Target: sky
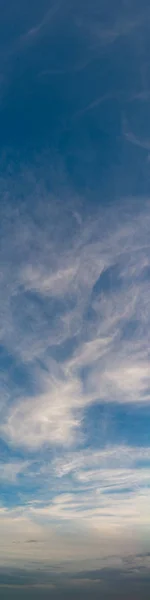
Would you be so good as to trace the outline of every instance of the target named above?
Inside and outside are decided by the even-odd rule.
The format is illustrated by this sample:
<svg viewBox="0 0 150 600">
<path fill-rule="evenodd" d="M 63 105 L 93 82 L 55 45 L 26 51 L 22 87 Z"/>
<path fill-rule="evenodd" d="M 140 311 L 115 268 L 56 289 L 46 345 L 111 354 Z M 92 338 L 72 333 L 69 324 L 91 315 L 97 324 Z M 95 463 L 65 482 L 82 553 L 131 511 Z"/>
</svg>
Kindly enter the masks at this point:
<svg viewBox="0 0 150 600">
<path fill-rule="evenodd" d="M 148 0 L 27 0 L 23 3 L 18 0 L 0 0 L 0 311 L 0 592 L 2 600 L 29 600 L 98 599 L 103 600 L 148 599 L 150 595 L 150 269 L 150 8 Z"/>
</svg>

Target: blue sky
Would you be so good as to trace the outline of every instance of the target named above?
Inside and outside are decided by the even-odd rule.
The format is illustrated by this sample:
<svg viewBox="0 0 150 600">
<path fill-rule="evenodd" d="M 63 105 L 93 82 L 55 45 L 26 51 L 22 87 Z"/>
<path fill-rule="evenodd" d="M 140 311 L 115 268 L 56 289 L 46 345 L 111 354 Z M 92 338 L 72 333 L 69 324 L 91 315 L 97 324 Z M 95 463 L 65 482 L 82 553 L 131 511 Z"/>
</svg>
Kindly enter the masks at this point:
<svg viewBox="0 0 150 600">
<path fill-rule="evenodd" d="M 96 0 L 92 2 L 60 0 L 26 1 L 23 7 L 17 0 L 0 1 L 2 18 L 0 25 L 0 52 L 1 62 L 0 95 L 0 333 L 1 394 L 0 400 L 0 585 L 4 598 L 11 593 L 25 593 L 51 593 L 59 597 L 61 585 L 64 594 L 70 593 L 102 593 L 104 598 L 111 598 L 123 581 L 129 581 L 132 599 L 136 586 L 134 578 L 136 572 L 141 592 L 146 597 L 149 571 L 150 493 L 150 372 L 149 368 L 150 342 L 150 117 L 149 45 L 150 11 L 149 2 Z M 106 584 L 107 574 L 114 588 Z"/>
</svg>

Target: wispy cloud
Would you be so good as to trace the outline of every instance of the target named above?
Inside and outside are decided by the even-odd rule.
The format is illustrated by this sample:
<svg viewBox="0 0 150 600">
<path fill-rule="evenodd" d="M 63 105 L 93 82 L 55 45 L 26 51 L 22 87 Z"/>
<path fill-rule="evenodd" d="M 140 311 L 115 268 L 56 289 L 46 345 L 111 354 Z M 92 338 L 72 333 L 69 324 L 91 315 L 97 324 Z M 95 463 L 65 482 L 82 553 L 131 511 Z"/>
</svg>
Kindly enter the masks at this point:
<svg viewBox="0 0 150 600">
<path fill-rule="evenodd" d="M 77 473 L 83 469 L 83 473 L 90 469 L 97 469 L 99 474 L 100 469 L 117 468 L 129 468 L 132 470 L 136 467 L 144 462 L 149 464 L 150 458 L 150 447 L 133 446 L 121 445 L 111 446 L 110 447 L 108 443 L 105 448 L 94 450 L 85 449 L 81 451 L 74 451 L 73 453 L 67 452 L 64 454 L 62 458 L 55 458 L 54 463 L 54 467 L 56 470 L 57 477 L 61 477 L 73 472 L 77 475 Z"/>
<path fill-rule="evenodd" d="M 150 140 L 148 139 L 138 137 L 129 127 L 127 121 L 128 120 L 124 120 L 123 127 L 123 134 L 125 138 L 128 142 L 145 150 L 149 151 L 150 149 Z M 145 96 L 145 100 L 147 97 L 148 96 Z M 142 99 L 142 94 L 140 96 Z"/>
<path fill-rule="evenodd" d="M 9 142 L 9 149 L 2 148 L 0 187 L 1 194 L 0 215 L 0 426 L 0 585 L 17 588 L 59 590 L 63 582 L 63 590 L 77 589 L 106 589 L 106 579 L 110 579 L 110 569 L 122 577 L 134 577 L 133 573 L 148 573 L 150 558 L 150 449 L 148 425 L 150 414 L 150 235 L 150 208 L 148 163 L 150 147 L 147 116 L 149 95 L 148 60 L 150 10 L 147 1 L 141 5 L 135 1 L 111 4 L 111 0 L 91 3 L 44 1 L 43 6 L 38 3 L 23 17 L 22 7 L 16 20 L 6 24 L 7 34 L 0 44 L 0 54 L 2 59 L 1 104 L 2 145 Z M 36 148 L 40 151 L 30 164 Z M 127 115 L 122 124 L 121 114 Z"/>
<path fill-rule="evenodd" d="M 43 32 L 44 35 L 44 30 L 50 23 L 55 14 L 58 12 L 61 5 L 61 0 L 58 1 L 60 2 L 54 2 L 50 8 L 44 15 L 41 21 L 37 24 L 28 30 L 21 38 L 20 43 L 24 45 L 24 44 L 29 45 L 30 43 L 34 43 L 37 39 Z"/>
<path fill-rule="evenodd" d="M 42 226 L 37 227 L 34 220 L 18 215 L 10 234 L 9 224 L 11 217 L 11 211 L 3 231 L 2 307 L 1 332 L 2 342 L 8 353 L 25 365 L 31 379 L 36 381 L 35 390 L 31 397 L 26 386 L 25 394 L 18 390 L 7 382 L 8 392 L 15 400 L 3 407 L 0 427 L 1 435 L 15 444 L 35 448 L 45 444 L 72 443 L 79 428 L 84 408 L 94 402 L 143 403 L 150 403 L 149 348 L 149 234 L 150 214 L 149 203 L 145 202 L 141 211 L 135 211 L 134 202 L 120 215 L 113 211 L 112 220 L 105 209 L 98 211 L 95 219 L 85 221 L 82 228 L 74 219 L 73 214 L 69 217 L 72 230 L 71 237 L 66 238 L 66 221 L 60 229 L 60 218 L 54 216 L 53 202 L 49 206 L 49 222 L 45 211 L 42 217 Z M 56 228 L 59 222 L 59 240 L 54 236 L 53 222 Z M 39 203 L 38 211 L 42 209 Z"/>
<path fill-rule="evenodd" d="M 29 465 L 29 462 L 27 461 L 20 461 L 16 462 L 15 461 L 11 462 L 1 462 L 0 465 L 0 481 L 2 482 L 17 483 L 17 480 L 20 475 L 25 473 Z"/>
<path fill-rule="evenodd" d="M 12 211 L 8 203 L 3 205 L 1 223 L 2 256 L 1 279 L 1 347 L 3 368 L 0 431 L 2 440 L 15 456 L 1 464 L 0 473 L 5 487 L 13 486 L 17 507 L 8 508 L 5 499 L 0 512 L 0 527 L 2 546 L 0 560 L 2 565 L 30 565 L 32 561 L 48 565 L 52 561 L 62 569 L 76 569 L 85 566 L 93 568 L 96 564 L 111 565 L 115 557 L 137 550 L 137 536 L 139 552 L 148 545 L 145 532 L 149 527 L 149 474 L 150 452 L 148 447 L 134 447 L 116 443 L 111 447 L 107 429 L 101 439 L 101 423 L 98 449 L 86 448 L 86 433 L 83 429 L 84 414 L 95 404 L 126 404 L 136 407 L 150 405 L 149 383 L 149 235 L 150 215 L 149 200 L 144 200 L 141 209 L 132 198 L 121 210 L 104 207 L 87 216 L 78 208 L 79 218 L 74 213 L 73 204 L 62 207 L 55 197 L 48 197 L 43 188 L 32 194 L 32 215 L 25 209 Z M 93 423 L 88 417 L 87 436 Z M 30 539 L 40 540 L 35 544 L 26 542 Z M 17 457 L 23 451 L 23 460 Z"/>
<path fill-rule="evenodd" d="M 102 489 L 81 491 L 77 494 L 73 493 L 55 495 L 49 504 L 45 505 L 33 503 L 12 509 L 0 509 L 0 527 L 2 544 L 0 555 L 1 566 L 25 566 L 31 569 L 34 561 L 34 566 L 40 564 L 45 568 L 51 567 L 51 562 L 54 569 L 58 565 L 59 571 L 91 568 L 111 566 L 130 554 L 148 552 L 149 544 L 146 534 L 149 530 L 149 492 L 148 488 L 141 490 L 136 480 L 134 491 L 121 494 L 115 493 L 113 489 L 104 493 L 107 488 L 106 484 Z M 27 544 L 30 535 L 39 542 Z M 141 537 L 141 527 L 145 535 Z M 118 471 L 115 476 L 118 478 Z"/>
<path fill-rule="evenodd" d="M 109 16 L 106 7 L 106 12 L 100 5 L 99 10 L 91 12 L 91 18 L 89 19 L 86 10 L 84 13 L 78 20 L 78 26 L 84 28 L 87 32 L 91 39 L 93 39 L 95 44 L 99 44 L 99 47 L 104 48 L 115 43 L 118 38 L 133 36 L 135 31 L 136 31 L 140 28 L 142 23 L 145 23 L 148 17 L 149 13 L 149 9 L 143 7 L 135 12 L 135 11 L 131 2 L 130 6 L 120 6 L 120 10 L 118 10 L 118 5 L 114 6 L 113 15 L 109 9 Z"/>
</svg>

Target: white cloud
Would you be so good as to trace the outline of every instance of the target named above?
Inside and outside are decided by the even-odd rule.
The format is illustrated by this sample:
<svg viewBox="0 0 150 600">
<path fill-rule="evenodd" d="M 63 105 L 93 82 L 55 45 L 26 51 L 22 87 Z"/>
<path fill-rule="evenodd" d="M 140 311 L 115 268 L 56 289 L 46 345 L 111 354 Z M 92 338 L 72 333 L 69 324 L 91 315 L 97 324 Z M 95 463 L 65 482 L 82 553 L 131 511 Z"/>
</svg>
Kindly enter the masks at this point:
<svg viewBox="0 0 150 600">
<path fill-rule="evenodd" d="M 136 14 L 133 10 L 132 4 L 128 5 L 121 5 L 120 10 L 114 6 L 113 14 L 109 10 L 109 15 L 103 11 L 103 9 L 100 5 L 95 14 L 95 10 L 91 11 L 90 19 L 87 18 L 87 13 L 85 9 L 84 14 L 81 18 L 81 14 L 78 22 L 78 26 L 83 28 L 88 33 L 90 40 L 92 40 L 94 45 L 98 50 L 105 48 L 110 45 L 114 44 L 117 40 L 123 37 L 133 36 L 134 32 L 141 26 L 141 23 L 145 23 L 148 14 L 147 10 L 142 7 L 142 10 L 137 9 Z"/>
<path fill-rule="evenodd" d="M 1 427 L 1 433 L 17 445 L 24 445 L 34 449 L 44 444 L 54 443 L 55 444 L 59 443 L 69 444 L 72 440 L 72 435 L 74 430 L 78 424 L 78 420 L 73 415 L 72 410 L 80 405 L 80 391 L 78 382 L 71 381 L 50 381 L 49 390 L 44 394 L 42 394 L 35 398 L 24 398 L 8 410 L 5 422 Z"/>
<path fill-rule="evenodd" d="M 104 371 L 100 374 L 97 368 L 89 377 L 88 385 L 92 395 L 93 392 L 93 397 L 105 399 L 109 402 L 114 401 L 129 403 L 133 402 L 140 403 L 145 402 L 150 402 L 150 383 L 149 364 L 143 361 L 138 361 L 135 363 L 128 359 L 127 363 L 119 364 L 113 365 L 109 368 L 109 362 Z"/>
<path fill-rule="evenodd" d="M 108 489 L 106 485 L 93 490 L 86 490 L 78 494 L 74 493 L 70 494 L 59 494 L 59 496 L 54 497 L 52 503 L 43 507 L 30 507 L 31 516 L 42 519 L 49 523 L 60 522 L 69 523 L 72 527 L 83 526 L 93 533 L 96 529 L 100 536 L 103 534 L 107 537 L 116 531 L 120 534 L 126 525 L 128 535 L 129 533 L 130 524 L 138 533 L 138 529 L 147 526 L 148 530 L 150 526 L 149 511 L 149 505 L 150 495 L 148 486 L 149 476 L 147 471 L 146 477 L 147 489 L 138 489 L 139 480 L 134 481 L 134 491 L 125 492 L 122 494 L 118 494 L 118 490 L 112 486 L 112 491 Z M 118 476 L 118 489 L 121 481 L 120 491 L 127 485 L 131 484 L 132 477 L 127 477 L 120 473 Z M 108 484 L 111 485 L 111 476 Z"/>
<path fill-rule="evenodd" d="M 11 229 L 11 209 L 8 213 L 3 235 L 2 254 L 1 339 L 6 351 L 23 364 L 35 382 L 35 389 L 31 397 L 26 386 L 25 394 L 7 380 L 7 394 L 8 400 L 2 408 L 0 434 L 15 444 L 35 448 L 45 444 L 68 444 L 75 440 L 75 435 L 80 435 L 80 425 L 83 409 L 96 401 L 107 402 L 150 403 L 149 346 L 149 277 L 148 272 L 150 261 L 149 236 L 150 216 L 149 201 L 145 202 L 141 210 L 135 206 L 134 200 L 122 214 L 105 209 L 100 210 L 95 218 L 86 220 L 81 227 L 81 221 L 74 219 L 73 212 L 61 219 L 60 209 L 51 199 L 46 209 L 43 203 L 43 213 L 39 199 L 35 212 L 40 218 L 40 228 L 36 225 L 35 220 L 18 213 Z M 71 341 L 75 339 L 75 349 L 69 350 Z"/>
<path fill-rule="evenodd" d="M 139 464 L 141 464 L 145 461 L 149 463 L 150 459 L 150 447 L 118 445 L 114 446 L 106 445 L 106 447 L 97 450 L 81 449 L 83 451 L 65 452 L 62 457 L 58 457 L 53 460 L 53 466 L 58 477 L 62 477 L 72 472 L 76 474 L 83 468 L 83 474 L 88 469 L 97 469 L 97 473 L 99 473 L 100 469 L 129 468 L 132 470 Z"/>
<path fill-rule="evenodd" d="M 10 483 L 16 483 L 17 481 L 18 476 L 25 473 L 29 465 L 29 462 L 27 461 L 20 461 L 16 462 L 6 462 L 0 463 L 0 480 L 3 481 L 7 481 Z"/>
<path fill-rule="evenodd" d="M 99 420 L 99 448 L 94 450 L 85 446 L 93 425 L 91 407 L 96 403 L 107 404 L 106 414 L 112 401 L 115 405 L 116 414 L 118 404 L 134 405 L 134 410 L 150 406 L 150 371 L 149 367 L 150 327 L 149 299 L 150 295 L 150 199 L 123 198 L 107 207 L 98 196 L 96 205 L 88 190 L 87 199 L 76 199 L 63 174 L 63 191 L 59 186 L 59 177 L 53 173 L 48 155 L 48 169 L 50 173 L 50 189 L 58 188 L 54 194 L 47 191 L 45 173 L 41 158 L 34 173 L 21 166 L 14 179 L 11 167 L 6 177 L 1 177 L 0 235 L 1 241 L 0 287 L 0 330 L 2 362 L 0 408 L 0 434 L 10 458 L 0 464 L 0 478 L 4 500 L 6 487 L 13 491 L 12 503 L 16 501 L 16 508 L 0 507 L 0 562 L 2 566 L 27 566 L 29 570 L 33 564 L 49 569 L 52 563 L 61 570 L 72 570 L 120 564 L 123 557 L 149 547 L 150 517 L 150 448 L 119 445 L 109 446 L 107 425 Z M 106 24 L 101 17 L 101 6 L 89 21 L 86 5 L 78 22 L 78 7 L 74 6 L 72 14 L 74 35 L 84 34 L 84 43 L 78 45 L 78 64 L 68 68 L 68 72 L 82 71 L 94 58 L 98 59 L 109 45 L 133 34 L 145 21 L 147 13 L 142 7 L 135 17 L 132 7 L 124 8 L 124 14 L 110 13 Z M 12 66 L 19 51 L 27 51 L 49 33 L 50 22 L 57 27 L 54 15 L 60 17 L 61 2 L 55 2 L 48 12 L 13 45 Z M 108 91 L 87 100 L 87 105 L 76 112 L 73 119 L 111 99 L 132 101 L 136 97 L 148 99 L 148 92 Z M 149 140 L 135 135 L 125 122 L 123 134 L 127 141 L 149 152 Z M 43 70 L 43 74 L 67 74 L 67 68 Z M 6 60 L 6 80 L 10 78 L 7 60 L 12 52 L 9 48 Z M 38 69 L 35 64 L 35 77 L 39 78 Z M 83 579 L 84 585 L 89 585 L 91 580 Z M 87 438 L 83 428 L 86 420 Z M 4 80 L 3 94 L 8 82 Z M 84 55 L 81 62 L 80 50 Z"/>
<path fill-rule="evenodd" d="M 59 572 L 82 570 L 86 568 L 100 568 L 106 566 L 116 566 L 117 562 L 126 556 L 147 550 L 149 546 L 145 540 L 139 539 L 138 522 L 140 525 L 140 514 L 143 509 L 142 523 L 144 526 L 147 518 L 147 531 L 149 520 L 149 495 L 136 494 L 132 497 L 123 499 L 122 505 L 116 497 L 106 499 L 106 506 L 102 505 L 100 497 L 89 496 L 85 503 L 85 497 L 75 498 L 72 494 L 59 497 L 55 497 L 51 505 L 39 508 L 35 505 L 30 505 L 13 509 L 0 508 L 0 533 L 1 537 L 0 560 L 1 567 L 23 567 L 31 570 L 39 565 L 45 570 L 52 567 L 55 573 L 55 566 L 59 565 Z M 88 509 L 88 501 L 90 504 Z"/>
<path fill-rule="evenodd" d="M 57 2 L 53 3 L 49 10 L 45 13 L 40 23 L 37 24 L 30 29 L 23 35 L 21 37 L 20 42 L 20 46 L 28 45 L 32 43 L 36 43 L 40 35 L 44 34 L 44 33 L 46 26 L 50 24 L 51 21 L 55 15 L 59 10 L 61 3 L 61 1 L 56 3 Z"/>
<path fill-rule="evenodd" d="M 123 125 L 123 134 L 127 141 L 132 144 L 144 149 L 145 150 L 149 151 L 150 149 L 150 139 L 140 138 L 132 132 L 128 125 L 127 121 L 125 118 Z"/>
<path fill-rule="evenodd" d="M 25 270 L 22 275 L 22 281 L 25 285 L 25 289 L 35 291 L 41 294 L 48 294 L 55 297 L 61 296 L 67 292 L 76 274 L 77 268 L 74 266 L 67 267 L 69 268 L 59 270 L 49 275 L 49 277 L 46 273 L 44 277 L 43 270 L 38 269 L 34 269 L 30 265 Z"/>
</svg>

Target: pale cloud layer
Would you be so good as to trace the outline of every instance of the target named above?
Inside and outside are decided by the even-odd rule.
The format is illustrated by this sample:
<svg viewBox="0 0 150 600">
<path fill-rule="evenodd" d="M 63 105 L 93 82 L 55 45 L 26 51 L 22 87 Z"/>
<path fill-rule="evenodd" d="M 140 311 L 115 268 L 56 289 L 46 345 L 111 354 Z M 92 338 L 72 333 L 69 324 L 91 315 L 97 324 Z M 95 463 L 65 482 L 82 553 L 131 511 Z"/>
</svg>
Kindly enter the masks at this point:
<svg viewBox="0 0 150 600">
<path fill-rule="evenodd" d="M 74 493 L 64 493 L 54 497 L 50 504 L 44 506 L 37 502 L 8 510 L 1 508 L 0 513 L 0 521 L 1 543 L 0 561 L 3 566 L 11 565 L 19 567 L 23 565 L 30 569 L 34 563 L 37 567 L 40 562 L 42 568 L 46 568 L 52 564 L 54 569 L 59 565 L 59 570 L 79 570 L 85 568 L 101 568 L 105 566 L 116 566 L 124 557 L 137 553 L 149 552 L 149 503 L 150 499 L 148 489 L 141 491 L 137 488 L 140 481 L 136 481 L 134 494 L 129 492 L 121 495 L 108 493 L 104 496 L 104 487 L 100 490 L 81 492 L 78 495 Z M 117 471 L 116 480 L 120 486 L 123 475 Z M 130 479 L 125 471 L 124 480 L 129 486 L 133 472 Z M 146 482 L 144 475 L 142 482 Z M 114 477 L 111 473 L 111 482 Z M 105 473 L 105 485 L 107 486 Z"/>
</svg>

